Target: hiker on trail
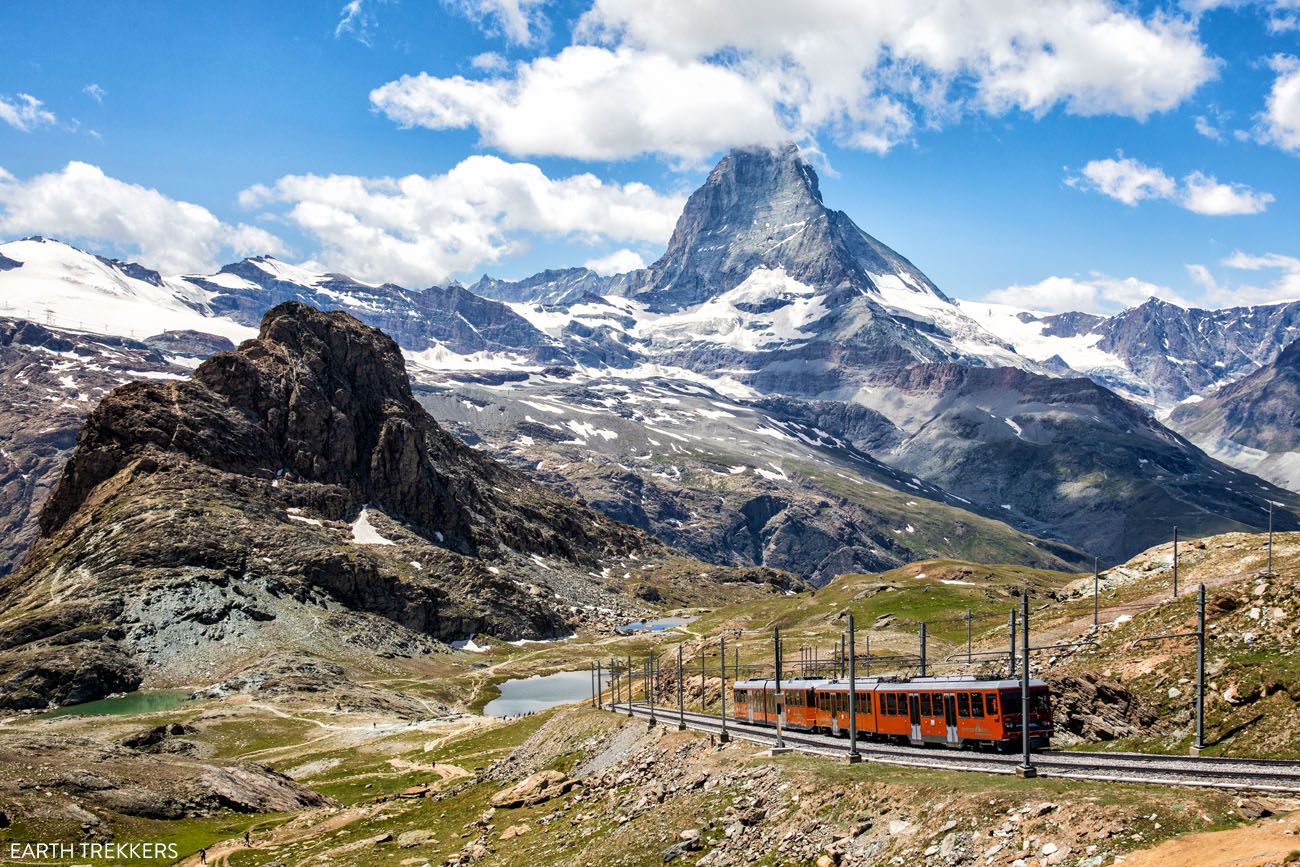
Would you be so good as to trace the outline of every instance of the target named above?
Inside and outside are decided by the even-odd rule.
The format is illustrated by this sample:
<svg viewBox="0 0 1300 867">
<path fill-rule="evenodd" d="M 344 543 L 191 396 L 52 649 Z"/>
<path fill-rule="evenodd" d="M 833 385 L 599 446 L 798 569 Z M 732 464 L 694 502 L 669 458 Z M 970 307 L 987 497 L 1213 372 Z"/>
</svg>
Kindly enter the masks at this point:
<svg viewBox="0 0 1300 867">
<path fill-rule="evenodd" d="M 200 863 L 205 864 L 207 863 L 206 858 L 206 849 L 200 849 L 199 853 Z"/>
<path fill-rule="evenodd" d="M 251 848 L 251 836 L 250 831 L 246 830 L 244 833 L 244 843 L 246 847 Z"/>
</svg>

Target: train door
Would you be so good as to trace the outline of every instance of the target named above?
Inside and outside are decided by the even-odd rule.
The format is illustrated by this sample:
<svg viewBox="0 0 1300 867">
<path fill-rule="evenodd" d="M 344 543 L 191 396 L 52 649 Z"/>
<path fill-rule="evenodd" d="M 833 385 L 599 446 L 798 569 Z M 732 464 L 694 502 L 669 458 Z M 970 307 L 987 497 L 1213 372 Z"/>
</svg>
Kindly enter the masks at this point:
<svg viewBox="0 0 1300 867">
<path fill-rule="evenodd" d="M 829 693 L 829 698 L 831 726 L 832 734 L 837 737 L 840 735 L 841 730 L 839 721 L 842 701 L 841 694 L 837 693 Z"/>
<path fill-rule="evenodd" d="M 959 743 L 957 724 L 956 693 L 943 693 L 943 708 L 947 740 L 948 745 L 955 745 Z"/>
<path fill-rule="evenodd" d="M 909 721 L 911 729 L 911 739 L 919 744 L 922 740 L 919 695 L 914 693 L 907 695 L 908 703 L 908 707 Z"/>
<path fill-rule="evenodd" d="M 754 690 L 749 690 L 747 693 L 747 700 L 746 705 L 747 709 L 748 721 L 751 725 L 754 721 L 754 707 L 756 696 L 759 694 Z"/>
</svg>

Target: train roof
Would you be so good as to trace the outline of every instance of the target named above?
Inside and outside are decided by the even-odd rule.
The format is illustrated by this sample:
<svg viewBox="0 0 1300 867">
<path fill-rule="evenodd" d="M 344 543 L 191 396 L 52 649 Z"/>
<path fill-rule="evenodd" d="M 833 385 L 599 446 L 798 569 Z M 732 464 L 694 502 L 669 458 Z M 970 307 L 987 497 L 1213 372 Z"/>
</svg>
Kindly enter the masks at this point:
<svg viewBox="0 0 1300 867">
<path fill-rule="evenodd" d="M 978 679 L 969 677 L 939 678 L 915 678 L 911 680 L 879 684 L 879 691 L 916 691 L 925 689 L 936 690 L 993 690 L 1020 689 L 1022 684 L 1021 679 Z M 1046 681 L 1031 678 L 1029 684 L 1031 688 L 1047 687 Z"/>
<path fill-rule="evenodd" d="M 946 690 L 996 690 L 1021 689 L 1020 679 L 978 679 L 967 675 L 949 678 L 939 677 L 915 678 L 908 680 L 896 680 L 874 677 L 857 679 L 857 687 L 861 690 L 891 691 Z M 824 691 L 847 691 L 849 687 L 848 680 L 820 679 L 797 679 L 791 680 L 783 678 L 781 682 L 783 689 L 805 689 L 812 688 Z M 775 681 L 769 678 L 740 681 L 733 684 L 733 688 L 746 689 L 769 689 L 774 687 Z M 1046 688 L 1046 682 L 1040 679 L 1030 678 L 1030 688 Z"/>
<path fill-rule="evenodd" d="M 781 683 L 783 689 L 807 689 L 812 688 L 821 689 L 833 682 L 827 679 L 815 678 L 782 678 Z M 767 688 L 775 685 L 775 679 L 753 679 L 734 683 L 732 688 Z"/>
</svg>

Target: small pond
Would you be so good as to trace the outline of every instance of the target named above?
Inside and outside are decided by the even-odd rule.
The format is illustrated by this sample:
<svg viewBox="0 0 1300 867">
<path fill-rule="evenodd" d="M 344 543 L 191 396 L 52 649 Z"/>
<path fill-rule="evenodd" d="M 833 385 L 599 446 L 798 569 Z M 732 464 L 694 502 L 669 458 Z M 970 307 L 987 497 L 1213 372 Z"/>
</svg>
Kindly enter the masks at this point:
<svg viewBox="0 0 1300 867">
<path fill-rule="evenodd" d="M 65 706 L 40 714 L 47 718 L 76 715 L 93 716 L 126 716 L 168 710 L 179 706 L 187 701 L 189 693 L 181 690 L 143 690 L 111 698 Z"/>
<path fill-rule="evenodd" d="M 616 631 L 623 633 L 631 633 L 647 631 L 652 632 L 662 631 L 684 625 L 693 621 L 694 617 L 672 616 L 646 621 L 636 621 L 617 627 Z"/>
<path fill-rule="evenodd" d="M 483 710 L 484 716 L 503 717 L 540 711 L 559 705 L 589 700 L 591 696 L 592 676 L 589 670 L 579 670 L 505 681 L 499 685 L 501 694 L 486 705 Z M 608 677 L 603 677 L 603 685 L 608 683 Z"/>
</svg>

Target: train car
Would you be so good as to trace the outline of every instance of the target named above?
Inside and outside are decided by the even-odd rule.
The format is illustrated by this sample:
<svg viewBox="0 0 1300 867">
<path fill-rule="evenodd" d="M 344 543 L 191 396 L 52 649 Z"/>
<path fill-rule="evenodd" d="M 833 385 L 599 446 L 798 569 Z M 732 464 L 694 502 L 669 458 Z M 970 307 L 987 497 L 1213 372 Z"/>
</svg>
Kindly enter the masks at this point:
<svg viewBox="0 0 1300 867">
<path fill-rule="evenodd" d="M 847 735 L 849 728 L 849 683 L 845 680 L 828 680 L 817 688 L 817 706 L 816 722 L 817 728 L 837 736 Z M 865 738 L 875 733 L 877 726 L 875 713 L 876 707 L 874 692 L 879 681 L 875 678 L 859 678 L 855 684 L 856 699 L 855 710 L 857 733 Z"/>
<path fill-rule="evenodd" d="M 951 747 L 978 746 L 1009 748 L 1021 742 L 1021 683 L 1017 680 L 981 680 L 971 677 L 935 677 L 880 684 L 875 688 L 878 708 L 877 732 L 887 739 L 914 744 L 940 744 Z M 1048 685 L 1040 680 L 1031 680 L 1029 693 L 1031 748 L 1046 747 L 1053 732 Z"/>
<path fill-rule="evenodd" d="M 781 693 L 784 698 L 784 711 L 781 721 L 783 728 L 811 731 L 817 729 L 817 689 L 829 682 L 821 679 L 781 679 Z M 775 680 L 749 680 L 737 682 L 733 688 L 733 720 L 758 724 L 775 725 L 777 720 L 775 693 Z"/>
<path fill-rule="evenodd" d="M 919 678 L 898 681 L 865 678 L 856 682 L 856 724 L 860 738 L 916 744 L 941 744 L 952 748 L 985 746 L 1008 750 L 1021 745 L 1021 685 L 1017 679 L 981 680 L 968 676 Z M 839 736 L 848 735 L 848 682 L 841 680 L 794 679 L 781 681 L 785 704 L 782 726 L 790 729 L 827 732 Z M 738 681 L 733 688 L 733 720 L 765 725 L 776 725 L 775 681 L 769 680 Z M 1049 691 L 1046 682 L 1031 679 L 1029 722 L 1032 748 L 1046 747 L 1053 732 Z"/>
</svg>

